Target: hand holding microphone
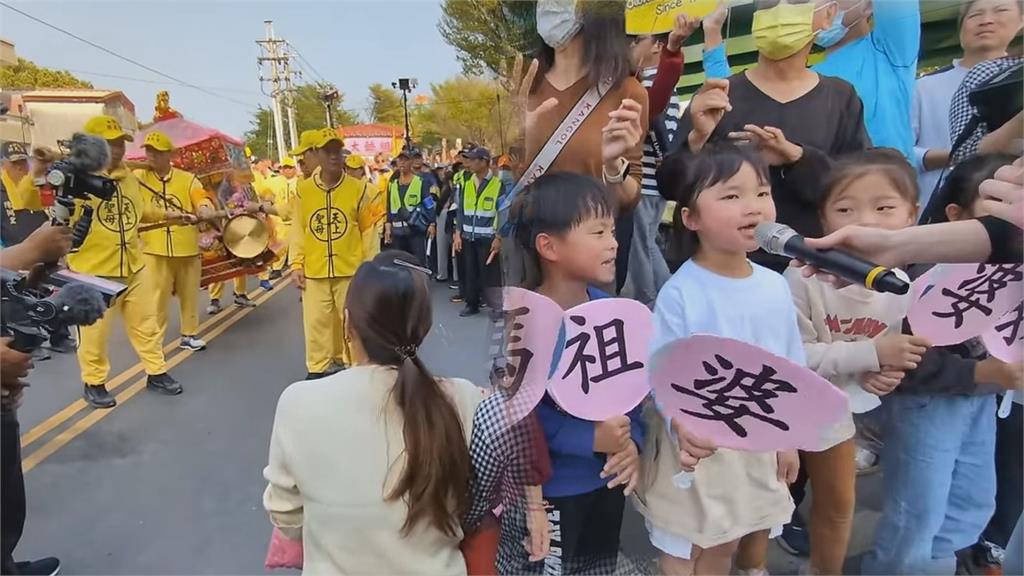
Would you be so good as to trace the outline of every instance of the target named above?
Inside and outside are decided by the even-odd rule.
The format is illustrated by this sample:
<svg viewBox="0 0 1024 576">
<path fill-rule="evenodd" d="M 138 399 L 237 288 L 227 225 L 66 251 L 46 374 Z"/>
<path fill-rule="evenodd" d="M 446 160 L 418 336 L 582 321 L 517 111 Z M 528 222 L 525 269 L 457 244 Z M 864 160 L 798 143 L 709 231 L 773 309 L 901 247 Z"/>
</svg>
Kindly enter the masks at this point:
<svg viewBox="0 0 1024 576">
<path fill-rule="evenodd" d="M 909 291 L 910 283 L 889 268 L 875 264 L 848 253 L 834 249 L 826 249 L 818 250 L 809 246 L 802 237 L 790 227 L 772 222 L 762 222 L 755 230 L 755 238 L 758 245 L 768 253 L 786 256 L 797 259 L 813 267 L 808 276 L 819 270 L 828 273 L 851 283 L 862 285 L 872 290 L 897 294 L 905 294 Z"/>
</svg>

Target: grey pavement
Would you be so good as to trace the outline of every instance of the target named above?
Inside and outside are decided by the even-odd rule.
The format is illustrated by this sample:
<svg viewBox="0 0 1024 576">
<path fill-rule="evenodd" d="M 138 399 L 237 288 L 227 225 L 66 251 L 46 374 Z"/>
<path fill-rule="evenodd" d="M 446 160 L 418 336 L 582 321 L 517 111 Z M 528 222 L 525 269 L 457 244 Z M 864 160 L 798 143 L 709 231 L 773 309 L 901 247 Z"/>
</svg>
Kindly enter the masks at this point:
<svg viewBox="0 0 1024 576">
<path fill-rule="evenodd" d="M 210 341 L 208 350 L 189 354 L 175 350 L 168 357 L 184 354 L 182 362 L 170 370 L 186 389 L 180 397 L 163 397 L 143 389 L 93 423 L 89 407 L 81 410 L 24 449 L 25 459 L 36 451 L 70 439 L 26 473 L 28 517 L 25 533 L 15 555 L 21 560 L 54 554 L 62 559 L 65 574 L 261 574 L 271 527 L 260 503 L 264 485 L 262 475 L 277 397 L 287 385 L 305 376 L 300 304 L 295 286 L 288 284 Z M 466 319 L 457 317 L 461 307 L 447 302 L 452 293 L 442 284 L 434 284 L 434 326 L 421 354 L 437 375 L 463 377 L 486 386 L 487 315 Z M 54 355 L 53 359 L 37 365 L 21 413 L 23 435 L 81 397 L 81 385 L 74 356 Z M 642 520 L 630 507 L 624 521 L 620 573 L 654 573 L 653 556 Z M 852 555 L 865 549 L 878 511 L 878 477 L 861 481 Z M 119 327 L 112 338 L 112 378 L 135 364 L 136 358 Z M 772 544 L 769 568 L 775 574 L 796 574 L 799 564 Z M 237 313 L 229 308 L 205 332 L 231 321 Z M 140 372 L 116 391 L 121 392 L 142 378 Z M 171 323 L 168 342 L 177 340 L 176 323 Z M 349 408 L 339 405 L 339 418 Z"/>
</svg>

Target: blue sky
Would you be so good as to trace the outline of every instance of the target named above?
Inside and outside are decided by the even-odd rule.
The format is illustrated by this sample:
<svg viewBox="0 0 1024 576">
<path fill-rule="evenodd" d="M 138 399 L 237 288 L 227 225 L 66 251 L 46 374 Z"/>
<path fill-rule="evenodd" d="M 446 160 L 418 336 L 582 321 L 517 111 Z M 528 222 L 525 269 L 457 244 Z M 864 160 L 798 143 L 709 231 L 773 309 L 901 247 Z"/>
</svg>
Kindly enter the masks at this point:
<svg viewBox="0 0 1024 576">
<path fill-rule="evenodd" d="M 254 107 L 270 102 L 260 91 L 256 59 L 260 51 L 254 42 L 265 35 L 263 20 L 273 20 L 276 35 L 291 42 L 317 72 L 344 92 L 346 108 L 357 108 L 367 118 L 368 86 L 376 81 L 386 85 L 400 77 L 416 77 L 420 84 L 419 92 L 429 93 L 429 85 L 461 72 L 453 49 L 443 41 L 436 26 L 441 14 L 439 0 L 293 0 L 289 1 L 195 0 L 59 0 L 2 0 L 34 16 L 183 81 L 209 89 L 221 98 L 179 85 L 44 26 L 0 5 L 0 36 L 15 42 L 18 55 L 44 66 L 69 70 L 98 87 L 123 90 L 134 103 L 142 121 L 150 120 L 157 90 L 166 89 L 171 93 L 172 106 L 188 118 L 238 136 L 248 129 Z M 313 80 L 315 75 L 307 64 L 303 78 Z"/>
</svg>

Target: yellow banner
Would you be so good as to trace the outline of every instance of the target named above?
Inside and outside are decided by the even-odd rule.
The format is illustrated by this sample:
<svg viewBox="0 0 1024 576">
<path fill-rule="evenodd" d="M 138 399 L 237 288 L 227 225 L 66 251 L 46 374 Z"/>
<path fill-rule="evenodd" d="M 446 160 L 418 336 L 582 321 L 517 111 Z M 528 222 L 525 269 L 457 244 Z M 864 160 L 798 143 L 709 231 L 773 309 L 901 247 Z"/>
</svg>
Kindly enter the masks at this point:
<svg viewBox="0 0 1024 576">
<path fill-rule="evenodd" d="M 626 24 L 626 33 L 630 35 L 652 35 L 670 32 L 677 14 L 684 13 L 695 18 L 701 18 L 714 11 L 719 0 L 627 0 L 625 18 Z"/>
</svg>

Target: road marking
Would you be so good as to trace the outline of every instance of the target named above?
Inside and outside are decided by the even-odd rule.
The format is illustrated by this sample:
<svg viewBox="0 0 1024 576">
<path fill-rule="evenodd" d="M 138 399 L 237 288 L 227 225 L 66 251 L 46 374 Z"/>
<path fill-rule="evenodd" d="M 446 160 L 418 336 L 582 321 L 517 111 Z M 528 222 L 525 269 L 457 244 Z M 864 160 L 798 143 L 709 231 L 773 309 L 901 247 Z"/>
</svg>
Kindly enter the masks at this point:
<svg viewBox="0 0 1024 576">
<path fill-rule="evenodd" d="M 48 457 L 90 428 L 94 424 L 113 412 L 146 387 L 146 377 L 142 377 L 115 396 L 118 403 L 114 408 L 93 410 L 90 414 L 78 421 L 30 454 L 22 459 L 23 472 L 27 473 Z M 231 326 L 257 308 L 245 308 L 210 331 L 207 337 L 210 342 L 217 337 Z M 256 299 L 257 305 L 265 302 L 292 282 L 290 277 L 280 281 L 273 290 Z M 179 354 L 175 355 L 167 361 L 168 368 L 176 366 L 192 355 L 197 353 L 190 350 L 184 350 Z"/>
<path fill-rule="evenodd" d="M 67 421 L 80 411 L 88 407 L 87 403 L 79 398 L 58 412 L 37 425 L 21 436 L 21 447 L 24 449 L 40 438 L 44 436 Z M 144 369 L 141 360 L 106 382 L 109 391 L 114 392 Z M 246 309 L 245 308 L 236 307 L 232 310 L 225 310 L 218 314 L 209 318 L 199 326 L 197 336 L 205 336 L 204 331 Z M 165 356 L 170 355 L 178 349 L 179 342 L 173 339 L 162 348 Z M 263 290 L 257 287 L 252 293 L 247 295 L 251 298 Z M 283 281 L 279 280 L 277 284 L 282 285 Z"/>
</svg>

